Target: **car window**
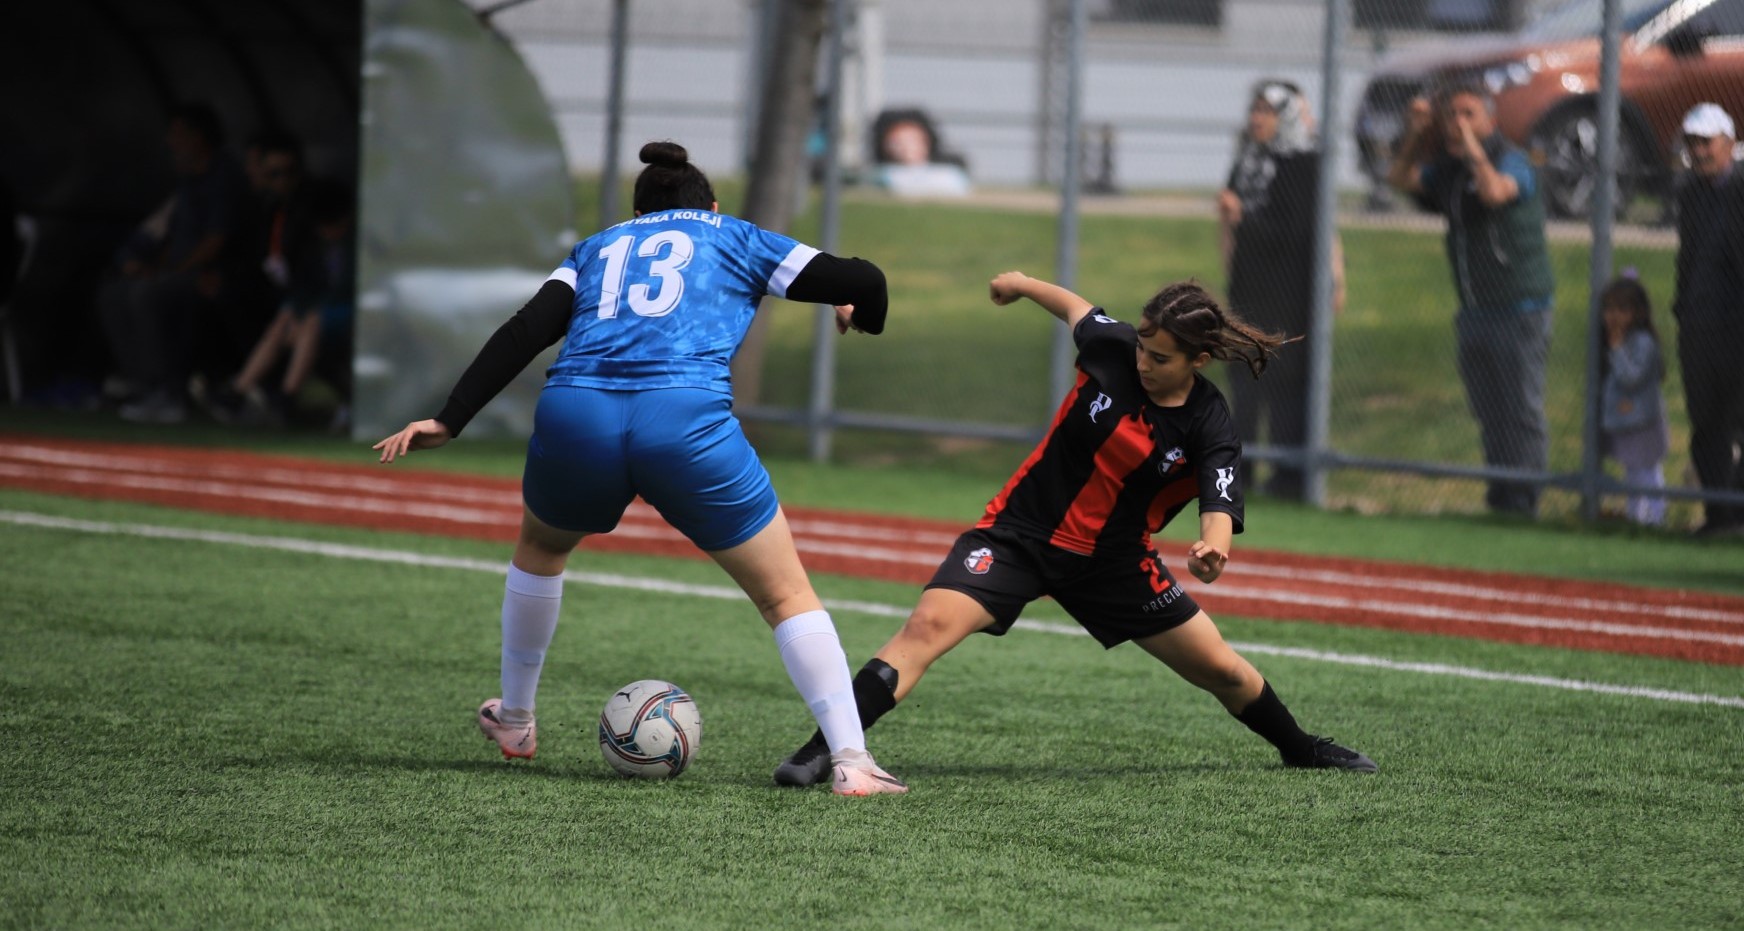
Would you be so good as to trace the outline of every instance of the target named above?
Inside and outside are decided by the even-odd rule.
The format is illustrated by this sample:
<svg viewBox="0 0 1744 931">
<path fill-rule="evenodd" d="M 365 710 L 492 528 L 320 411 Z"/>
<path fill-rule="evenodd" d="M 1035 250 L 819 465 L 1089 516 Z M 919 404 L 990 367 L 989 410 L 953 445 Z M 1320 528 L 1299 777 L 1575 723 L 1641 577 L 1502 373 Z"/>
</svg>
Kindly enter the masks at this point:
<svg viewBox="0 0 1744 931">
<path fill-rule="evenodd" d="M 1597 35 L 1601 28 L 1604 0 L 1569 0 L 1552 9 L 1522 30 L 1521 37 L 1535 43 L 1550 43 L 1566 41 Z M 1671 4 L 1674 0 L 1621 0 L 1622 32 L 1631 33 Z"/>
</svg>

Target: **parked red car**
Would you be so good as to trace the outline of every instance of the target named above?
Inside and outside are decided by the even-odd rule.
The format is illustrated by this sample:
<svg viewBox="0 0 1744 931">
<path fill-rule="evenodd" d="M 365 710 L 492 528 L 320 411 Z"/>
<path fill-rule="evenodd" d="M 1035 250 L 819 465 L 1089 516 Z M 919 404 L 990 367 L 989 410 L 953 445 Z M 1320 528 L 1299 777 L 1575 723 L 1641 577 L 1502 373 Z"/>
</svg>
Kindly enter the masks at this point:
<svg viewBox="0 0 1744 931">
<path fill-rule="evenodd" d="M 1598 180 L 1598 89 L 1602 0 L 1569 0 L 1521 31 L 1515 40 L 1404 51 L 1372 75 L 1355 118 L 1356 139 L 1364 172 L 1383 187 L 1409 100 L 1445 82 L 1479 82 L 1494 94 L 1499 131 L 1528 151 L 1539 168 L 1548 208 L 1555 217 L 1587 217 Z M 1621 101 L 1616 203 L 1620 212 L 1639 194 L 1665 196 L 1683 157 L 1679 126 L 1686 111 L 1700 101 L 1714 101 L 1738 118 L 1744 118 L 1744 0 L 1623 0 L 1622 41 L 1620 49 Z"/>
</svg>

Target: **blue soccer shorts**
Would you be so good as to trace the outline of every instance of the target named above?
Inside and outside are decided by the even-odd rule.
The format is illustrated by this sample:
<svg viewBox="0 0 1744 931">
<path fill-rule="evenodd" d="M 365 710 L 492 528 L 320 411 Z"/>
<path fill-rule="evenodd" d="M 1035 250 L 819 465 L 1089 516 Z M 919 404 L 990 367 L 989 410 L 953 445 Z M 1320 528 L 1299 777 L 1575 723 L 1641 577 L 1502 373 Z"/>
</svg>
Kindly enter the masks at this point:
<svg viewBox="0 0 1744 931">
<path fill-rule="evenodd" d="M 639 494 L 669 522 L 704 551 L 724 550 L 743 543 L 767 526 L 777 513 L 778 502 L 767 472 L 731 412 L 731 397 L 718 392 L 692 388 L 667 388 L 635 391 L 547 385 L 539 399 L 523 477 L 523 497 L 532 514 L 553 527 L 576 532 L 605 533 L 615 528 L 630 502 Z"/>
</svg>

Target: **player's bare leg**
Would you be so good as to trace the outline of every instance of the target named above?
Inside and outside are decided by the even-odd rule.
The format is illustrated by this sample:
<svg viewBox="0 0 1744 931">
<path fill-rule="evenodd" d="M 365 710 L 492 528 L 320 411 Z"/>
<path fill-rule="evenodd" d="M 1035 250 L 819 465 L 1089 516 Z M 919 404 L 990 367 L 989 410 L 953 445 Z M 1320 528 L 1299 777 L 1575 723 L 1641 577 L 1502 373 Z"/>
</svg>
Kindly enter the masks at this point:
<svg viewBox="0 0 1744 931">
<path fill-rule="evenodd" d="M 896 671 L 896 680 L 891 687 L 893 700 L 900 703 L 934 662 L 969 636 L 993 624 L 995 620 L 982 605 L 964 593 L 949 589 L 936 588 L 926 590 L 902 628 L 874 656 Z"/>
<path fill-rule="evenodd" d="M 995 620 L 975 599 L 955 590 L 938 588 L 926 590 L 903 627 L 862 668 L 854 679 L 854 693 L 863 728 L 868 728 L 907 695 L 932 663 L 973 633 L 990 626 Z M 827 750 L 822 733 L 814 733 L 813 738 L 778 765 L 773 776 L 778 785 L 805 786 L 820 783 L 830 775 Z"/>
<path fill-rule="evenodd" d="M 545 656 L 556 625 L 561 604 L 562 576 L 570 553 L 586 534 L 554 528 L 524 509 L 522 526 L 508 573 L 503 606 L 501 674 L 503 697 L 489 699 L 479 707 L 475 721 L 483 734 L 497 744 L 505 759 L 533 759 L 537 749 L 534 699 Z"/>
<path fill-rule="evenodd" d="M 1231 714 L 1238 714 L 1261 695 L 1266 682 L 1258 671 L 1223 640 L 1220 632 L 1206 613 L 1200 611 L 1183 624 L 1164 632 L 1134 642 L 1190 683 L 1209 692 L 1218 699 Z"/>
<path fill-rule="evenodd" d="M 778 510 L 771 522 L 748 540 L 729 549 L 710 551 L 710 555 L 747 595 L 772 630 L 784 621 L 797 615 L 823 609 L 799 558 L 785 514 Z"/>
<path fill-rule="evenodd" d="M 772 630 L 789 676 L 812 712 L 822 734 L 828 734 L 823 756 L 826 773 L 833 769 L 835 794 L 857 796 L 906 793 L 908 787 L 880 768 L 867 751 L 847 664 L 833 622 L 813 589 L 797 553 L 785 515 L 779 509 L 769 524 L 743 544 L 709 553 L 750 598 Z"/>
<path fill-rule="evenodd" d="M 1170 630 L 1134 642 L 1160 660 L 1183 678 L 1214 695 L 1235 718 L 1277 747 L 1286 766 L 1308 768 L 1336 768 L 1375 773 L 1379 767 L 1362 754 L 1336 744 L 1332 739 L 1304 732 L 1261 674 L 1224 641 L 1212 620 L 1201 610 L 1185 623 Z"/>
</svg>

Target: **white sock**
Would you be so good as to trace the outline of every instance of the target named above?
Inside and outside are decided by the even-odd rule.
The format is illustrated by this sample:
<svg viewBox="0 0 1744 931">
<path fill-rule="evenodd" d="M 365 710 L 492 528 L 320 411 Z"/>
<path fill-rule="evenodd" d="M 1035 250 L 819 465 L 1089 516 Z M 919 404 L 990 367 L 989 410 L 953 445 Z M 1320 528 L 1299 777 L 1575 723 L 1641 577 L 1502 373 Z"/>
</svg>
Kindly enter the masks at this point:
<svg viewBox="0 0 1744 931">
<path fill-rule="evenodd" d="M 502 616 L 501 688 L 505 723 L 520 723 L 523 714 L 530 718 L 535 705 L 535 696 L 546 652 L 552 639 L 558 619 L 563 589 L 563 576 L 540 576 L 525 572 L 512 565 L 508 569 Z"/>
<path fill-rule="evenodd" d="M 865 749 L 865 742 L 845 655 L 830 616 L 825 610 L 801 613 L 784 621 L 774 628 L 775 641 L 791 680 L 810 709 L 831 750 Z"/>
</svg>

